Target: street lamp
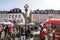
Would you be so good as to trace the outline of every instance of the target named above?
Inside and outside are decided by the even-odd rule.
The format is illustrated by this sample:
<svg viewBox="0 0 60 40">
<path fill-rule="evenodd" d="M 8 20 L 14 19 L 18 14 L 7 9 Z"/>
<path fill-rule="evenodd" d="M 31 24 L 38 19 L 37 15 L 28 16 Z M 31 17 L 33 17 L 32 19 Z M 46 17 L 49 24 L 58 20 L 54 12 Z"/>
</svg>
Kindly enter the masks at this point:
<svg viewBox="0 0 60 40">
<path fill-rule="evenodd" d="M 29 8 L 28 4 L 26 4 L 24 5 L 25 11 L 25 27 L 27 27 L 28 21 L 27 15 L 28 9 Z"/>
<path fill-rule="evenodd" d="M 25 15 L 25 33 L 27 28 L 28 22 L 28 20 L 27 16 L 28 8 L 29 8 L 28 4 L 26 4 L 24 5 Z M 26 36 L 25 35 L 25 37 L 26 37 Z M 25 40 L 26 40 L 26 39 L 25 38 Z"/>
</svg>

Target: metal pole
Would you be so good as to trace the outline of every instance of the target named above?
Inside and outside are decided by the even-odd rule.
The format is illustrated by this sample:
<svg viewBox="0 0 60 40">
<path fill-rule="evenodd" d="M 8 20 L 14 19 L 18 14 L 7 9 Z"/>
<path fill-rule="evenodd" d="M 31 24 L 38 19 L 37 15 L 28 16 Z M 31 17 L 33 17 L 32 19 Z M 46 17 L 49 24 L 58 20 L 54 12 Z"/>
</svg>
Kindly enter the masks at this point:
<svg viewBox="0 0 60 40">
<path fill-rule="evenodd" d="M 25 33 L 26 31 L 26 30 L 28 22 L 27 16 L 28 6 L 29 8 L 28 4 L 26 4 L 24 5 L 25 11 Z M 24 34 L 26 35 L 26 33 Z M 26 36 L 24 37 L 26 38 Z M 25 39 L 25 40 L 26 40 L 27 39 Z"/>
<path fill-rule="evenodd" d="M 27 17 L 27 12 L 25 12 L 25 27 L 27 27 L 27 20 L 28 22 Z"/>
</svg>

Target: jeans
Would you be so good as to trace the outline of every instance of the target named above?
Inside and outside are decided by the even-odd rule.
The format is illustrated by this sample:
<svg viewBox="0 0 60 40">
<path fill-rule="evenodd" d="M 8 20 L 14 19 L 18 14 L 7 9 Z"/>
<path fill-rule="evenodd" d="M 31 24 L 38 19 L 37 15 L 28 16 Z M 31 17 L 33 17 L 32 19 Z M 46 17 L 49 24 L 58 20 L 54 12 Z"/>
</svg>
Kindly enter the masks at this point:
<svg viewBox="0 0 60 40">
<path fill-rule="evenodd" d="M 21 40 L 25 40 L 25 36 L 21 36 Z"/>
</svg>

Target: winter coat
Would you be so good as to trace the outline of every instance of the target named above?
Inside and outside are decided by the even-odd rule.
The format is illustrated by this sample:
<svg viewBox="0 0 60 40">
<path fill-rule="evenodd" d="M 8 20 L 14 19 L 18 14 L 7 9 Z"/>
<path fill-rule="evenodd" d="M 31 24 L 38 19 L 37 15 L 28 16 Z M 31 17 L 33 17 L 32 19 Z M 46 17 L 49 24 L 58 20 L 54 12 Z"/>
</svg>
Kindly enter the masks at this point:
<svg viewBox="0 0 60 40">
<path fill-rule="evenodd" d="M 45 40 L 45 32 L 42 31 L 40 34 L 40 38 L 41 40 Z"/>
</svg>

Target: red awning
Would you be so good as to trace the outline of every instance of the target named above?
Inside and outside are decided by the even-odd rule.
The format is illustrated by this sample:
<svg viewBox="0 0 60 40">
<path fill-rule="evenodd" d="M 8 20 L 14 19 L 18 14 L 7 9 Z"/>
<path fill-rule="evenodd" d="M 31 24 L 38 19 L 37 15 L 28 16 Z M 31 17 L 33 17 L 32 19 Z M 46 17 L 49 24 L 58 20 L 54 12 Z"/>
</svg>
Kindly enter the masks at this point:
<svg viewBox="0 0 60 40">
<path fill-rule="evenodd" d="M 49 24 L 60 24 L 60 20 L 50 20 L 43 23 L 46 24 L 48 25 Z"/>
</svg>

